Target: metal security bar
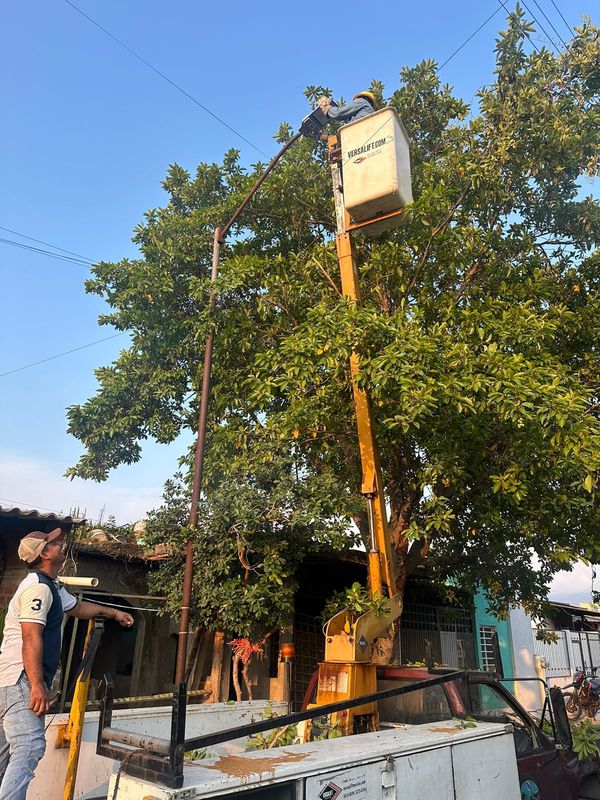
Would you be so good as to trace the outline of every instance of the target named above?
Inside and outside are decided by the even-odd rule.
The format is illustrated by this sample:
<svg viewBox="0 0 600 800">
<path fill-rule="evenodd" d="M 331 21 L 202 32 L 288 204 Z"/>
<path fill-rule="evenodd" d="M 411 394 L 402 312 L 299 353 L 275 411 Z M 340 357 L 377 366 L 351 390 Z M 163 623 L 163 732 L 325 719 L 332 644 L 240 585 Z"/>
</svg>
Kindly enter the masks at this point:
<svg viewBox="0 0 600 800">
<path fill-rule="evenodd" d="M 296 613 L 293 620 L 293 637 L 296 653 L 293 664 L 291 695 L 292 709 L 296 710 L 300 708 L 306 691 L 313 675 L 319 664 L 324 658 L 324 640 L 322 624 L 317 617 Z"/>
</svg>

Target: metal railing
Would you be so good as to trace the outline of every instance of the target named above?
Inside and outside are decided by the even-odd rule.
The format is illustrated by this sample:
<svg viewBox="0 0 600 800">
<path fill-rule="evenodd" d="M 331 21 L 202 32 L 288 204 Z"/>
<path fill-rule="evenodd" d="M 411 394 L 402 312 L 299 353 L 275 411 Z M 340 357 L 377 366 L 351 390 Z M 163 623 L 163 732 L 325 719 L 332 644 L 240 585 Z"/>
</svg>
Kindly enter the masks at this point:
<svg viewBox="0 0 600 800">
<path fill-rule="evenodd" d="M 180 788 L 183 783 L 184 753 L 235 739 L 246 738 L 262 732 L 316 718 L 447 683 L 468 676 L 464 671 L 450 671 L 411 684 L 305 710 L 185 740 L 186 686 L 182 683 L 173 695 L 173 710 L 170 739 L 142 736 L 112 727 L 113 688 L 110 676 L 104 677 L 105 693 L 99 723 L 97 743 L 97 754 L 122 762 L 120 772 L 139 778 L 160 783 L 170 788 Z"/>
</svg>

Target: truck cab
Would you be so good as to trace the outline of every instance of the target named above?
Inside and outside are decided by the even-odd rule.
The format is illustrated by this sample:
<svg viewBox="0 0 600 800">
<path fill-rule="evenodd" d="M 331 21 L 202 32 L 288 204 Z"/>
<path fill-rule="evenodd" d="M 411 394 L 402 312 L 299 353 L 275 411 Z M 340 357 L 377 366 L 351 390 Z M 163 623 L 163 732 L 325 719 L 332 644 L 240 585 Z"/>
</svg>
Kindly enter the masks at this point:
<svg viewBox="0 0 600 800">
<path fill-rule="evenodd" d="M 379 707 L 381 727 L 406 723 L 439 722 L 453 718 L 463 720 L 465 724 L 495 722 L 511 724 L 522 796 L 523 800 L 600 800 L 600 758 L 580 762 L 568 744 L 560 744 L 546 731 L 552 727 L 547 713 L 538 721 L 524 709 L 498 676 L 493 673 L 473 672 L 468 674 L 467 680 L 462 679 L 380 702 Z M 383 690 L 421 680 L 428 675 L 426 670 L 387 666 L 378 669 L 378 689 Z M 560 719 L 554 722 L 560 726 Z"/>
</svg>

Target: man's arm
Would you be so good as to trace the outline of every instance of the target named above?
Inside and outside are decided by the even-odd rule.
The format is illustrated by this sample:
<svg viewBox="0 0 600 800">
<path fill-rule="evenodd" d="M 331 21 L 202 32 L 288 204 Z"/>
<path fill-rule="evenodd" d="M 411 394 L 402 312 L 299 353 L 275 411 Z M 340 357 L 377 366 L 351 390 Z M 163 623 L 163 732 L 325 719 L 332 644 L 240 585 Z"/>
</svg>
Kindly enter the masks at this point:
<svg viewBox="0 0 600 800">
<path fill-rule="evenodd" d="M 115 620 L 124 627 L 130 628 L 134 623 L 134 619 L 132 615 L 118 609 L 83 600 L 80 601 L 71 609 L 67 613 L 72 616 L 82 619 L 91 619 L 95 617 L 100 617 Z"/>
<path fill-rule="evenodd" d="M 358 99 L 341 106 L 331 106 L 325 112 L 330 119 L 344 122 L 353 118 L 359 110 L 366 105 L 370 106 L 366 100 Z"/>
<path fill-rule="evenodd" d="M 44 684 L 42 663 L 43 659 L 43 639 L 44 625 L 36 622 L 21 622 L 23 663 L 27 677 L 31 686 L 30 701 L 29 707 L 37 716 L 43 716 L 48 709 L 49 705 L 48 693 Z"/>
</svg>

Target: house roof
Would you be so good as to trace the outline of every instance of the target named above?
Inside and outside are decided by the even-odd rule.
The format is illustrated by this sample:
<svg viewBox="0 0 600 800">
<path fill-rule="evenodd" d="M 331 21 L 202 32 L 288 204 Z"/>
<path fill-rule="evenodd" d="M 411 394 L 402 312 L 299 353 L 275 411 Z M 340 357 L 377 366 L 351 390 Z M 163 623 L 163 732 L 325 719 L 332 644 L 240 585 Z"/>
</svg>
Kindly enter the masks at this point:
<svg viewBox="0 0 600 800">
<path fill-rule="evenodd" d="M 169 545 L 158 545 L 151 547 L 130 543 L 126 543 L 115 541 L 95 541 L 91 542 L 81 541 L 74 541 L 73 546 L 74 552 L 107 559 L 145 562 L 160 561 L 168 558 L 174 553 Z"/>
<path fill-rule="evenodd" d="M 81 518 L 70 515 L 64 515 L 51 512 L 42 512 L 35 509 L 25 509 L 14 506 L 9 507 L 5 506 L 0 506 L 0 517 L 21 519 L 26 520 L 54 521 L 65 524 L 79 525 L 85 523 L 85 518 Z"/>
<path fill-rule="evenodd" d="M 589 622 L 600 623 L 600 611 L 595 611 L 587 607 L 577 606 L 565 603 L 554 601 L 550 601 L 551 605 L 564 611 L 570 614 L 575 614 L 581 617 L 585 617 Z"/>
</svg>

